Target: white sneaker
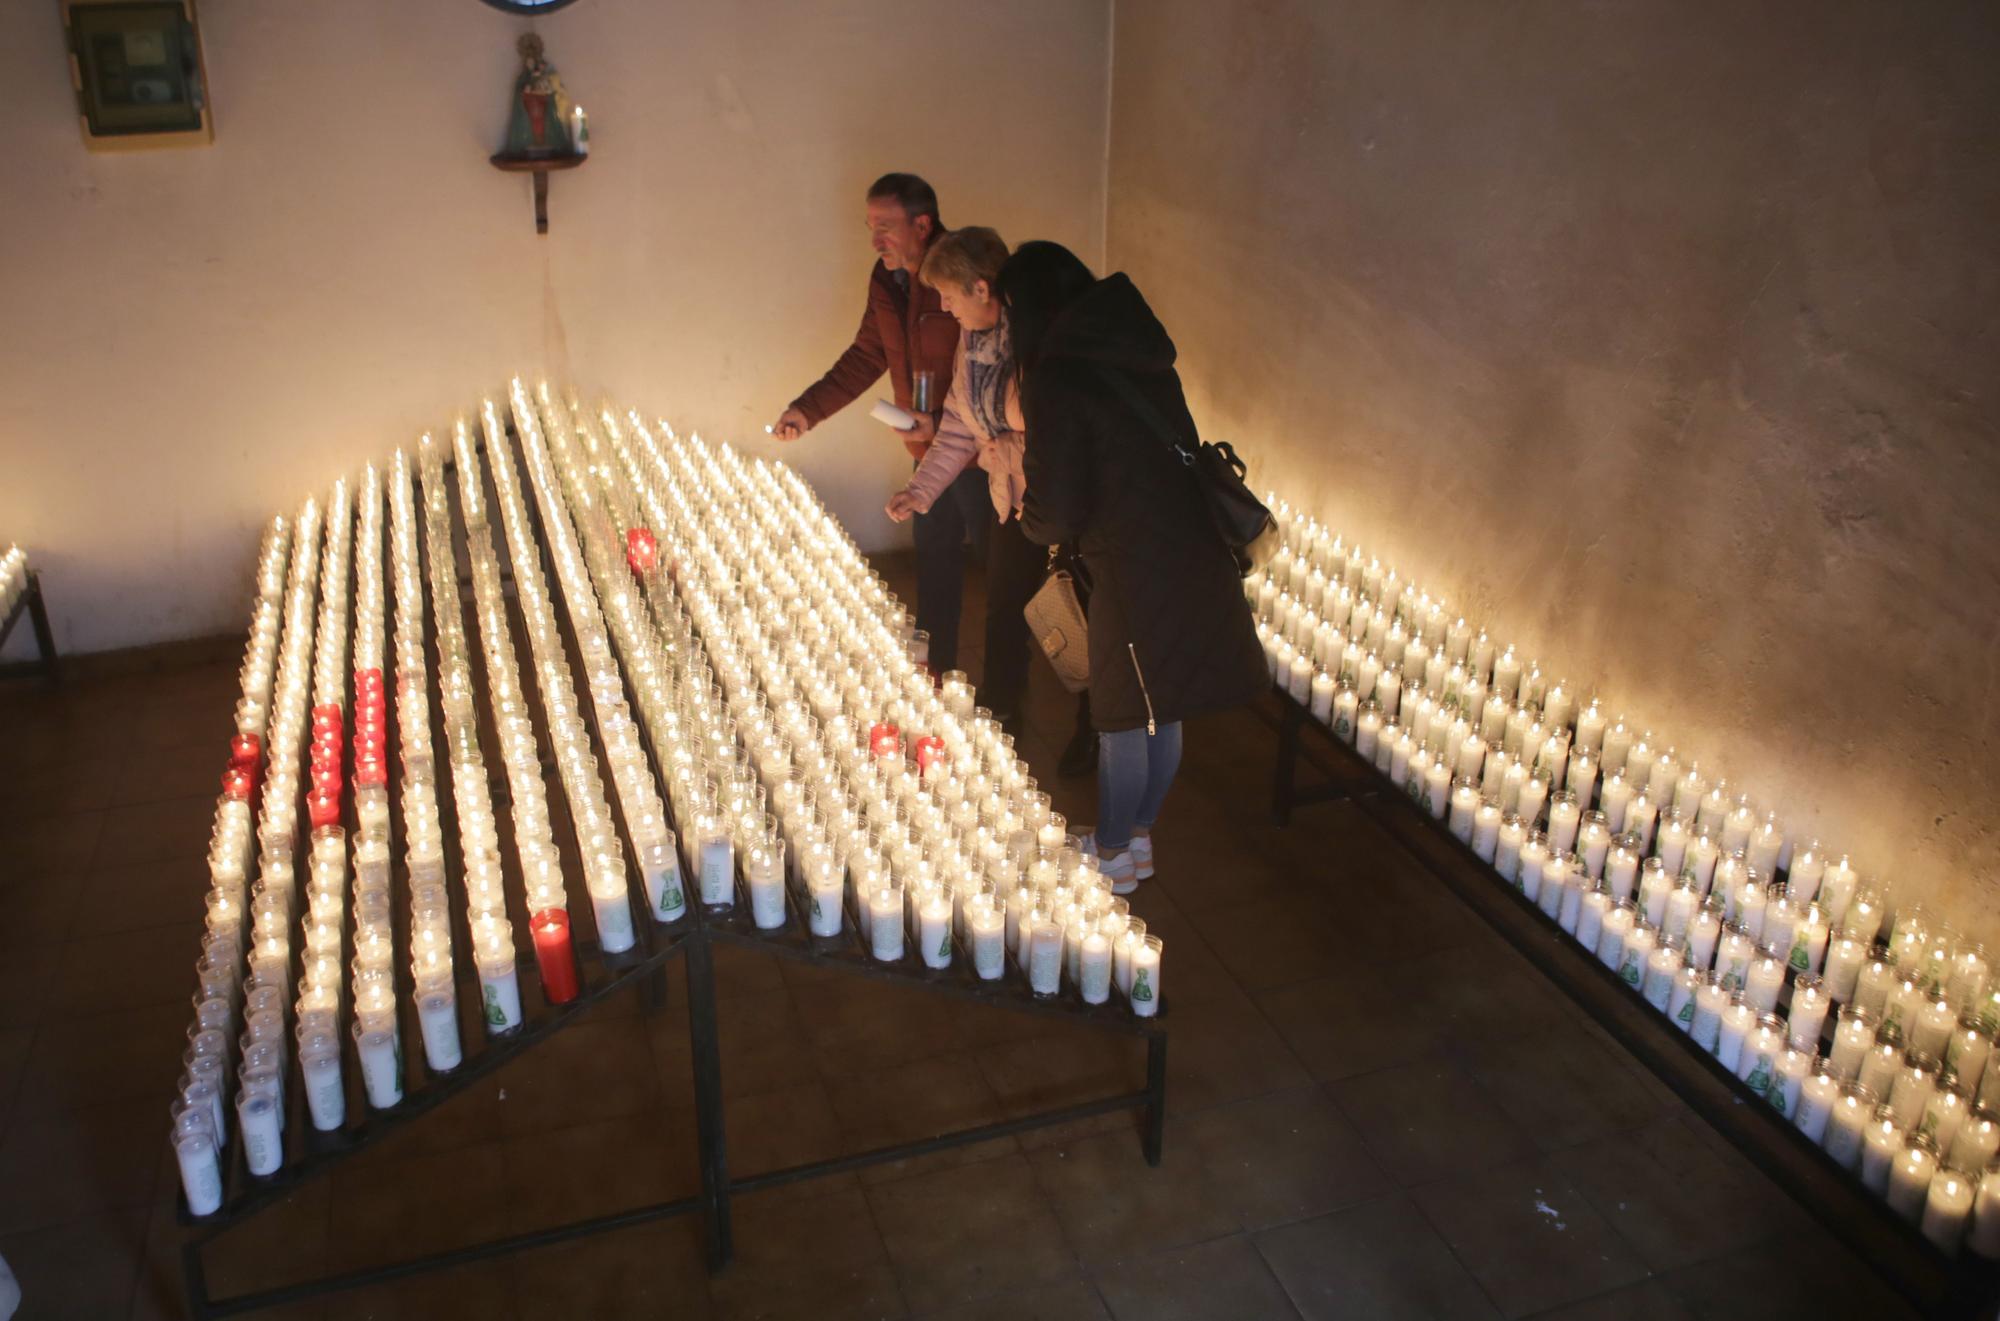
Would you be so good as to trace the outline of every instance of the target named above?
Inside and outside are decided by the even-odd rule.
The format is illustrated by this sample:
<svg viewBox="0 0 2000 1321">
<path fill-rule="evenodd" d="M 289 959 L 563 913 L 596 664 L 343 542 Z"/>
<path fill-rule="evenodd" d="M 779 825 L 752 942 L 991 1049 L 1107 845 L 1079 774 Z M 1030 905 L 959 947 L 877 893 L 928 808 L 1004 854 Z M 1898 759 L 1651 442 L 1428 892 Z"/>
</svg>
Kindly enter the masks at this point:
<svg viewBox="0 0 2000 1321">
<path fill-rule="evenodd" d="M 1135 875 L 1142 880 L 1151 879 L 1154 875 L 1154 860 L 1152 839 L 1150 834 L 1135 834 L 1130 845 L 1130 853 L 1135 865 Z"/>
<path fill-rule="evenodd" d="M 1081 852 L 1097 860 L 1099 872 L 1111 881 L 1111 890 L 1114 895 L 1128 895 L 1136 891 L 1141 877 L 1137 870 L 1136 847 L 1130 847 L 1114 857 L 1107 857 L 1099 851 L 1094 831 L 1078 836 L 1078 846 Z"/>
</svg>

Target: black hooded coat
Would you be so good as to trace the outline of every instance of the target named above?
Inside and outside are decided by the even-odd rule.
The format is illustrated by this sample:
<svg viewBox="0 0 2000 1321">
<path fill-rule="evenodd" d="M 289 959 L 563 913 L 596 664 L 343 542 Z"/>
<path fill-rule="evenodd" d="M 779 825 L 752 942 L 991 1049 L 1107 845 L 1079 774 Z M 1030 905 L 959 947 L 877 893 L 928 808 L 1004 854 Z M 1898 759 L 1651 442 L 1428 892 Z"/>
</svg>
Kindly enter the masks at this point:
<svg viewBox="0 0 2000 1321">
<path fill-rule="evenodd" d="M 1073 544 L 1091 576 L 1088 616 L 1092 723 L 1105 733 L 1158 725 L 1249 702 L 1269 685 L 1268 669 L 1234 560 L 1210 522 L 1196 477 L 1105 376 L 1123 372 L 1191 448 L 1198 436 L 1175 367 L 1176 347 L 1133 283 L 1120 272 L 1098 281 L 1058 314 L 1024 383 L 1026 493 L 1021 525 L 1029 539 L 1043 545 Z"/>
</svg>

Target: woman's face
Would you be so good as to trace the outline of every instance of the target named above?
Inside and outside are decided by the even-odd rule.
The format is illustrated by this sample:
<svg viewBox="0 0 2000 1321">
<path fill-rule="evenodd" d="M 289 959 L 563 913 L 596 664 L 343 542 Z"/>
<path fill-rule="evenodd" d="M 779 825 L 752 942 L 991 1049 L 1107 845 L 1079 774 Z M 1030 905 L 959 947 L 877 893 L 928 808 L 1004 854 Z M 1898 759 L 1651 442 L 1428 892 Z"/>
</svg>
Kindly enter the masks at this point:
<svg viewBox="0 0 2000 1321">
<path fill-rule="evenodd" d="M 977 279 L 969 286 L 959 286 L 948 280 L 941 283 L 938 290 L 943 309 L 955 317 L 964 329 L 976 331 L 990 329 L 996 325 L 1000 317 L 1001 303 L 994 297 L 987 280 Z"/>
</svg>

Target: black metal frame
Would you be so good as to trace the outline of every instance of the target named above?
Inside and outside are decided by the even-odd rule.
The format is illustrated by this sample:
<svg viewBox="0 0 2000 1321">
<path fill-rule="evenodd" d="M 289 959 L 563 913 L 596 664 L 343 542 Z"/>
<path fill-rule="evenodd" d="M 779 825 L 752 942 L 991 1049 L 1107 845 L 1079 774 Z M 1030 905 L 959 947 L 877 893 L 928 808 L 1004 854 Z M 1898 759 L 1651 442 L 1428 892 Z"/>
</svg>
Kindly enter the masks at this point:
<svg viewBox="0 0 2000 1321">
<path fill-rule="evenodd" d="M 1949 1258 L 1871 1193 L 1661 1013 L 1657 1012 L 1448 829 L 1405 794 L 1386 790 L 1387 778 L 1286 691 L 1274 686 L 1275 712 L 1266 703 L 1259 712 L 1279 733 L 1278 766 L 1274 777 L 1273 814 L 1280 826 L 1288 824 L 1292 808 L 1314 802 L 1348 801 L 1399 841 L 1429 873 L 1489 924 L 1694 1110 L 1929 1317 L 1991 1318 L 2000 1302 L 2000 1267 L 1968 1255 Z M 1329 782 L 1303 791 L 1296 788 L 1295 762 L 1303 755 Z M 1304 741 L 1307 728 L 1317 731 L 1310 751 Z M 1332 763 L 1315 754 L 1330 751 Z"/>
<path fill-rule="evenodd" d="M 4 646 L 23 616 L 29 617 L 40 655 L 39 661 L 12 662 L 0 667 L 0 679 L 38 673 L 44 674 L 52 682 L 60 682 L 59 660 L 41 586 L 40 574 L 30 567 L 26 573 L 27 582 L 21 597 L 0 627 L 0 649 Z"/>
<path fill-rule="evenodd" d="M 454 939 L 465 1060 L 448 1074 L 426 1076 L 391 1110 L 370 1111 L 355 1068 L 344 1069 L 349 1125 L 330 1135 L 314 1131 L 300 1087 L 287 1088 L 286 1161 L 277 1173 L 261 1179 L 247 1173 L 239 1126 L 232 1126 L 225 1161 L 224 1205 L 211 1216 L 193 1217 L 180 1197 L 183 1284 L 191 1317 L 205 1321 L 502 1256 L 690 1212 L 704 1216 L 708 1267 L 720 1271 L 734 1256 L 730 1195 L 916 1156 L 1125 1109 L 1143 1110 L 1142 1149 L 1149 1166 L 1161 1160 L 1165 1118 L 1167 1001 L 1152 1018 L 1138 1018 L 1116 1005 L 1088 1006 L 1074 995 L 1036 997 L 1012 963 L 1001 981 L 982 982 L 971 973 L 969 951 L 961 949 L 948 970 L 926 969 L 912 947 L 898 963 L 875 961 L 856 937 L 851 904 L 842 938 L 823 940 L 809 936 L 799 886 L 789 884 L 786 923 L 764 932 L 751 924 L 747 889 L 739 867 L 735 906 L 705 910 L 691 891 L 689 912 L 672 924 L 656 924 L 649 913 L 634 912 L 640 945 L 624 954 L 606 955 L 591 941 L 577 940 L 580 994 L 562 1006 L 542 1003 L 529 959 L 517 956 L 524 1006 L 523 1024 L 500 1037 L 489 1037 L 476 1015 L 468 1026 L 465 1013 L 482 1002 L 463 908 L 455 910 Z M 568 1026 L 587 1009 L 637 983 L 649 1011 L 664 1002 L 666 963 L 685 958 L 700 1186 L 697 1195 L 218 1300 L 209 1294 L 202 1254 L 207 1244 L 356 1152 L 365 1149 Z M 713 962 L 716 945 L 743 947 L 1017 1012 L 1056 1017 L 1147 1040 L 1147 1079 L 1144 1088 L 885 1147 L 732 1179 L 728 1168 Z M 407 970 L 398 968 L 405 1043 L 421 1041 Z M 441 795 L 447 867 L 458 870 L 457 833 L 449 795 Z M 564 609 L 557 618 L 573 666 L 580 654 Z M 541 536 L 542 569 L 552 595 L 562 593 Z M 559 784 L 549 796 L 551 818 L 570 819 Z M 665 766 L 641 720 L 642 741 L 658 777 Z M 488 711 L 483 670 L 474 667 L 477 710 Z M 454 561 L 464 530 L 453 500 Z M 525 636 L 517 600 L 509 614 L 515 637 Z M 541 532 L 539 505 L 530 497 L 527 512 Z M 643 874 L 627 844 L 627 875 Z M 431 705 L 434 744 L 438 739 L 441 708 Z M 400 803 L 391 796 L 398 838 L 403 828 Z M 539 687 L 527 684 L 528 700 L 540 708 Z M 404 1055 L 421 1067 L 423 1052 L 405 1047 Z M 434 645 L 435 623 L 427 617 L 422 625 Z M 488 508 L 498 508 L 488 472 Z M 398 886 L 407 886 L 405 868 L 397 863 Z M 395 907 L 400 938 L 407 914 Z M 509 885 L 517 904 L 522 888 Z"/>
</svg>

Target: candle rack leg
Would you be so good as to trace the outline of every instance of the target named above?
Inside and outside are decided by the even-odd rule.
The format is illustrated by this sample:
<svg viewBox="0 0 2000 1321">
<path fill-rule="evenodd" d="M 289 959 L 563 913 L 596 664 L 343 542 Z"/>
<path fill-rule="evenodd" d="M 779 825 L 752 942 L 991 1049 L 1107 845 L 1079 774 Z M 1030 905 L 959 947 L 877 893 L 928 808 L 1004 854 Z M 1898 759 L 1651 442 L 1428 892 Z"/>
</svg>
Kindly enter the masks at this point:
<svg viewBox="0 0 2000 1321">
<path fill-rule="evenodd" d="M 1145 1110 L 1142 1149 L 1148 1165 L 1158 1167 L 1162 1157 L 1165 1118 L 1166 1068 L 1167 1036 L 1162 1033 L 1148 1038 L 1147 1073 L 1147 1101 Z"/>
<path fill-rule="evenodd" d="M 547 205 L 548 185 L 548 171 L 537 170 L 532 173 L 536 220 L 536 228 L 538 235 L 545 235 L 548 230 Z"/>
<path fill-rule="evenodd" d="M 1281 827 L 1289 825 L 1296 795 L 1295 787 L 1296 765 L 1300 751 L 1300 738 L 1304 712 L 1295 702 L 1283 701 L 1280 707 L 1279 744 L 1274 771 L 1272 811 L 1276 824 Z"/>
<path fill-rule="evenodd" d="M 40 585 L 39 574 L 30 574 L 27 599 L 31 622 L 44 666 L 51 681 L 58 681 L 60 676 L 57 655 L 52 631 Z"/>
<path fill-rule="evenodd" d="M 716 1016 L 712 950 L 705 931 L 687 942 L 688 1005 L 702 1195 L 710 1270 L 716 1270 L 727 1264 L 733 1256 L 726 1149 L 724 1133 L 719 1032 Z"/>
<path fill-rule="evenodd" d="M 184 1243 L 181 1252 L 183 1282 L 188 1314 L 192 1321 L 206 1321 L 215 1315 L 210 1303 L 202 1257 L 203 1239 L 193 1239 Z"/>
</svg>

